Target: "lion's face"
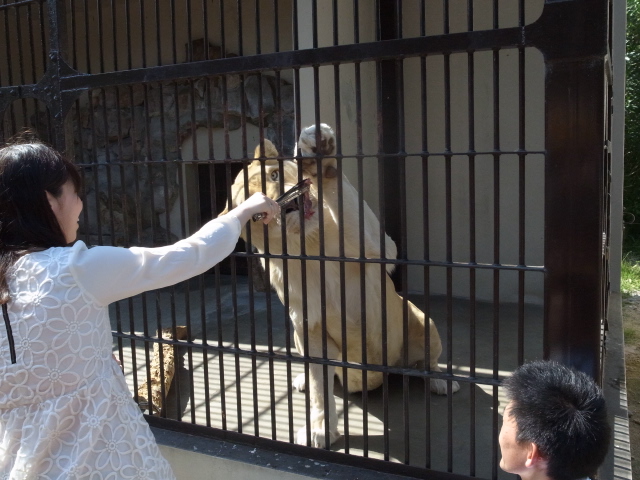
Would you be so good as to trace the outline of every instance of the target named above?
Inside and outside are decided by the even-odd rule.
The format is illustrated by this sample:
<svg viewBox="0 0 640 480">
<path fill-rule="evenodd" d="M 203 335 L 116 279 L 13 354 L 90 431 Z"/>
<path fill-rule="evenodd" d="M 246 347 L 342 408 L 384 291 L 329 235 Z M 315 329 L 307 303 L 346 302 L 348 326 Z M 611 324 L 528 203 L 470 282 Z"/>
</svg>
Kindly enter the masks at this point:
<svg viewBox="0 0 640 480">
<path fill-rule="evenodd" d="M 276 199 L 299 182 L 298 171 L 298 166 L 295 162 L 286 160 L 281 163 L 276 160 L 265 160 L 263 174 L 260 161 L 255 161 L 250 164 L 246 171 L 239 172 L 231 188 L 232 194 L 232 206 L 235 207 L 256 192 L 263 192 L 272 199 Z M 283 218 L 285 223 L 286 236 L 289 244 L 298 243 L 301 230 L 301 224 L 304 223 L 305 238 L 316 232 L 319 227 L 317 209 L 318 205 L 316 189 L 312 186 L 309 192 L 292 202 L 281 211 L 281 215 L 267 225 L 270 252 L 275 253 L 281 252 L 283 235 Z M 261 251 L 265 251 L 264 230 L 264 223 L 251 221 L 251 243 Z M 246 228 L 241 235 L 246 241 Z M 305 171 L 302 178 L 308 178 L 309 174 Z M 266 184 L 263 190 L 263 178 Z"/>
</svg>

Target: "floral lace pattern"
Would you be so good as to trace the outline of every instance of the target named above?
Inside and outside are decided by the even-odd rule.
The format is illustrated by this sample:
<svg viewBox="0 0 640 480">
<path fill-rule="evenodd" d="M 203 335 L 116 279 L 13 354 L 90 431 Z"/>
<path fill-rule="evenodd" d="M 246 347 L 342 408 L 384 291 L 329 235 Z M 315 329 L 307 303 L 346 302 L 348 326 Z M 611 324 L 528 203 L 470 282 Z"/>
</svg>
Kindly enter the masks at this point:
<svg viewBox="0 0 640 480">
<path fill-rule="evenodd" d="M 13 332 L 17 362 L 12 365 L 7 332 L 0 326 L 0 456 L 0 479 L 64 479 L 89 478 L 97 480 L 118 479 L 175 479 L 167 462 L 161 455 L 151 432 L 129 391 L 122 373 L 111 355 L 112 339 L 107 307 L 98 304 L 78 285 L 69 268 L 70 248 L 53 248 L 22 257 L 15 265 L 8 279 L 12 300 L 8 305 L 8 313 Z"/>
</svg>

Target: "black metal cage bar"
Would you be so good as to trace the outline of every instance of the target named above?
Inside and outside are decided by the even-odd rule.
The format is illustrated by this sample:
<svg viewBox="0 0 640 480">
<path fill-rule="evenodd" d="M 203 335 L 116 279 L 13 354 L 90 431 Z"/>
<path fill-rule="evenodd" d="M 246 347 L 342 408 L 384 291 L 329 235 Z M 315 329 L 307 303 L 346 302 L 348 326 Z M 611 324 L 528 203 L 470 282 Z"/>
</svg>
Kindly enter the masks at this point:
<svg viewBox="0 0 640 480">
<path fill-rule="evenodd" d="M 304 161 L 297 141 L 306 126 L 315 125 L 315 145 L 322 143 L 321 124 L 330 124 L 335 136 L 335 188 L 319 175 L 313 179 L 318 205 L 335 200 L 336 210 L 318 209 L 318 240 L 299 210 L 300 233 L 292 232 L 281 220 L 277 240 L 248 226 L 233 255 L 208 272 L 184 283 L 115 303 L 112 310 L 114 347 L 136 400 L 152 425 L 297 453 L 306 457 L 370 467 L 380 471 L 429 478 L 499 478 L 497 440 L 503 403 L 501 381 L 513 368 L 532 358 L 554 358 L 600 378 L 606 350 L 611 153 L 610 0 L 504 2 L 283 0 L 213 0 L 92 2 L 87 0 L 1 0 L 0 11 L 0 138 L 4 142 L 27 126 L 75 160 L 86 184 L 80 238 L 88 244 L 159 246 L 187 236 L 229 206 L 231 186 L 237 176 L 249 193 L 249 165 L 256 160 L 260 185 L 277 180 L 280 194 L 287 189 L 282 173 L 292 161 Z M 343 437 L 332 445 L 330 421 L 322 424 L 319 448 L 313 448 L 318 411 L 328 412 L 335 407 Z M 435 332 L 427 324 L 416 334 L 411 323 L 416 310 L 433 319 L 444 350 L 437 363 L 430 362 Z M 379 389 L 350 391 L 351 382 L 379 380 Z M 430 391 L 439 379 L 447 386 L 441 398 Z M 322 172 L 325 160 L 319 153 L 310 162 Z M 408 346 L 420 336 L 418 360 Z M 393 344 L 397 336 L 404 348 L 396 360 Z M 274 143 L 279 155 L 268 154 L 266 139 Z M 354 310 L 360 313 L 356 327 L 347 322 Z M 271 287 L 284 284 L 280 300 Z M 310 383 L 319 379 L 321 384 L 312 395 Z M 355 356 L 345 345 L 360 345 Z M 303 382 L 305 393 L 292 391 Z"/>
</svg>

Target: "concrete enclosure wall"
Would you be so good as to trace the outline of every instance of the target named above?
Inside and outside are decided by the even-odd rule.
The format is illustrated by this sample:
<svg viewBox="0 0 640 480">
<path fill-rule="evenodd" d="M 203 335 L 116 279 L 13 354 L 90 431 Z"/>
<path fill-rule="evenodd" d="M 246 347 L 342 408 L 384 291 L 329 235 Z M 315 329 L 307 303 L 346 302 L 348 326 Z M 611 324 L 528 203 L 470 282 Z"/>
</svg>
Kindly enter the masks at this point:
<svg viewBox="0 0 640 480">
<path fill-rule="evenodd" d="M 419 58 L 407 58 L 402 61 L 404 112 L 404 152 L 422 153 L 423 127 L 426 131 L 428 160 L 419 155 L 409 155 L 406 159 L 407 239 L 409 260 L 427 259 L 439 262 L 447 262 L 445 153 L 451 153 L 451 261 L 469 263 L 473 245 L 476 262 L 491 264 L 497 259 L 502 264 L 517 265 L 519 252 L 519 194 L 524 191 L 525 259 L 527 265 L 543 266 L 544 212 L 544 60 L 535 48 L 524 51 L 524 84 L 519 83 L 520 67 L 518 49 L 504 49 L 495 58 L 492 52 L 477 52 L 471 55 L 473 72 L 469 71 L 470 61 L 468 54 L 427 56 L 423 66 Z M 314 124 L 316 95 L 319 100 L 321 121 L 335 126 L 339 114 L 342 127 L 342 152 L 346 157 L 362 153 L 363 196 L 374 211 L 379 213 L 378 186 L 378 131 L 376 65 L 372 62 L 361 63 L 358 84 L 354 65 L 341 65 L 336 86 L 333 66 L 320 66 L 317 85 L 312 67 L 301 72 L 302 125 Z M 404 38 L 420 35 L 420 2 L 402 2 L 402 29 Z M 339 3 L 339 44 L 354 43 L 353 12 L 351 2 Z M 427 34 L 444 34 L 442 2 L 427 2 L 424 24 Z M 517 273 L 500 272 L 499 302 L 518 302 Z M 359 42 L 374 41 L 376 28 L 374 4 L 360 11 Z M 318 17 L 318 46 L 332 45 L 332 8 L 321 8 Z M 467 31 L 467 2 L 451 2 L 449 33 Z M 543 303 L 543 279 L 541 274 L 526 274 L 525 302 Z M 475 298 L 489 300 L 494 298 L 493 271 L 478 270 Z M 493 4 L 488 0 L 484 9 L 474 1 L 474 30 L 493 28 Z M 445 268 L 430 268 L 428 289 L 431 294 L 447 294 L 447 272 Z M 468 299 L 470 293 L 470 277 L 468 269 L 453 272 L 452 295 Z M 499 8 L 499 27 L 509 27 L 518 25 L 518 2 L 504 2 Z M 425 292 L 425 275 L 423 267 L 409 267 L 408 290 Z M 524 160 L 524 181 L 521 185 L 518 152 L 520 145 L 519 121 L 521 108 L 524 115 L 524 149 L 530 152 Z M 526 2 L 525 23 L 536 21 L 542 11 L 543 0 Z M 344 158 L 344 168 L 352 184 L 357 185 L 358 163 L 355 158 Z M 299 1 L 299 24 L 310 24 L 313 18 L 309 2 Z M 308 28 L 301 36 L 301 47 L 313 47 L 313 34 Z M 357 151 L 358 120 L 362 130 L 362 152 Z M 475 221 L 475 241 L 472 246 L 470 231 L 472 215 Z M 498 150 L 507 152 L 495 163 L 493 153 Z M 477 152 L 473 166 L 467 153 L 470 149 Z M 519 105 L 520 88 L 524 92 L 524 105 Z M 339 95 L 340 112 L 335 111 L 337 91 Z M 476 189 L 474 199 L 468 194 L 472 187 Z M 400 195 L 400 187 L 387 195 Z M 422 210 L 425 196 L 428 213 Z M 423 99 L 426 106 L 426 116 L 422 114 Z M 356 106 L 359 102 L 362 109 L 359 117 Z M 425 212 L 430 220 L 424 224 Z"/>
</svg>

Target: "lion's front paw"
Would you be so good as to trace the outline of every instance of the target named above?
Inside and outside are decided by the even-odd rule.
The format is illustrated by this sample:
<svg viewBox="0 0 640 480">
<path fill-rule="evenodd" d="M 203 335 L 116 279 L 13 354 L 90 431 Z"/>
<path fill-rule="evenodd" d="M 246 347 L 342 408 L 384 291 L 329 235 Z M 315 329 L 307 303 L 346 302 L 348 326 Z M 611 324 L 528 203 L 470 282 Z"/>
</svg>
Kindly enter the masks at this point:
<svg viewBox="0 0 640 480">
<path fill-rule="evenodd" d="M 324 429 L 312 429 L 310 433 L 310 446 L 317 448 L 326 448 L 326 438 Z M 296 443 L 300 445 L 307 445 L 307 427 L 303 427 L 297 432 Z M 329 446 L 335 442 L 341 437 L 341 433 L 337 430 L 329 432 Z"/>
<path fill-rule="evenodd" d="M 307 127 L 301 132 L 298 143 L 303 158 L 299 159 L 303 169 L 309 171 L 313 176 L 317 176 L 318 164 L 322 164 L 323 177 L 328 178 L 335 178 L 337 174 L 336 162 L 335 158 L 329 158 L 334 156 L 336 151 L 336 144 L 335 135 L 332 129 L 328 124 L 320 124 L 320 138 L 316 137 L 316 126 L 314 125 Z"/>
<path fill-rule="evenodd" d="M 300 135 L 298 144 L 303 156 L 308 157 L 323 156 L 334 156 L 336 147 L 335 135 L 332 129 L 329 125 L 322 123 L 320 126 L 320 142 L 317 146 L 316 125 L 309 126 L 303 129 Z"/>
<path fill-rule="evenodd" d="M 306 380 L 305 375 L 304 373 L 297 375 L 293 382 L 293 386 L 296 390 L 300 392 L 304 392 L 306 389 Z"/>
<path fill-rule="evenodd" d="M 441 379 L 430 379 L 430 390 L 434 393 L 441 395 L 446 395 L 448 390 L 446 381 Z M 456 392 L 460 389 L 458 382 L 452 380 L 451 385 L 452 394 Z"/>
</svg>

